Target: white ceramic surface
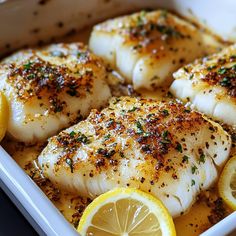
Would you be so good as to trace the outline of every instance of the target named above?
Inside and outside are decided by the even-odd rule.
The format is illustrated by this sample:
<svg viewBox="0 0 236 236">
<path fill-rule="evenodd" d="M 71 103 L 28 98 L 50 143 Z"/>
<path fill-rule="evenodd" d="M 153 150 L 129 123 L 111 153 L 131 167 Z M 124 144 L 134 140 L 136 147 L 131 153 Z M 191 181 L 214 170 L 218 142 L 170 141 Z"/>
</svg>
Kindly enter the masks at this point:
<svg viewBox="0 0 236 236">
<path fill-rule="evenodd" d="M 48 42 L 54 38 L 81 28 L 87 25 L 109 17 L 129 11 L 134 11 L 138 9 L 163 7 L 174 10 L 181 14 L 199 22 L 224 38 L 230 40 L 236 41 L 236 0 L 85 0 L 33 0 L 9 0 L 0 2 L 0 53 L 1 54 L 23 46 L 44 42 Z"/>
<path fill-rule="evenodd" d="M 53 38 L 62 36 L 67 33 L 71 33 L 90 24 L 112 16 L 143 8 L 148 8 L 165 7 L 176 11 L 181 14 L 198 20 L 198 21 L 226 39 L 236 41 L 236 0 L 230 0 L 144 0 L 88 0 L 84 1 L 80 0 L 40 0 L 36 1 L 28 0 L 16 0 L 0 1 L 0 56 L 15 49 L 27 45 L 32 45 L 43 42 L 50 42 Z M 10 156 L 0 147 L 0 184 L 27 218 L 33 225 L 40 235 L 56 236 L 72 236 L 77 234 L 74 230 L 38 187 L 24 172 Z M 219 236 L 227 234 L 236 228 L 236 213 L 234 213 L 201 235 L 202 236 Z"/>
</svg>

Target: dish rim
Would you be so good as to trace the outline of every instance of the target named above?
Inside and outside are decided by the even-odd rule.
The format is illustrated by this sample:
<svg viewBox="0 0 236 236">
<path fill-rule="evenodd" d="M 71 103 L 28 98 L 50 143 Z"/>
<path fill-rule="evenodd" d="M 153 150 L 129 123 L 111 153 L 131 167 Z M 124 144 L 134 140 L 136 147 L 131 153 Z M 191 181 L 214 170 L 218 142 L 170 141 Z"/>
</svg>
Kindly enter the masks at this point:
<svg viewBox="0 0 236 236">
<path fill-rule="evenodd" d="M 69 235 L 74 236 L 79 235 L 76 231 L 47 197 L 43 192 L 6 151 L 0 146 L 0 186 L 7 194 L 22 213 L 40 235 L 59 236 Z M 215 225 L 200 235 L 203 236 L 224 235 L 230 233 L 236 226 L 232 224 L 236 221 L 236 211 L 231 214 Z M 176 11 L 180 11 L 186 15 L 189 9 L 189 4 L 184 0 L 173 0 L 168 3 L 164 0 L 154 1 L 156 0 L 149 0 L 144 2 L 154 7 L 159 7 L 168 8 L 172 4 Z M 23 7 L 27 11 L 31 11 L 35 10 L 33 7 L 34 1 L 26 0 L 20 1 L 7 1 L 2 5 L 0 9 L 2 13 L 7 9 L 7 5 L 21 4 L 23 6 L 19 8 L 19 12 Z M 94 0 L 87 0 L 85 4 L 84 1 L 70 0 L 71 6 L 76 3 L 80 7 L 84 8 L 86 14 L 94 8 Z M 129 2 L 129 6 L 119 6 L 112 11 L 117 14 L 133 6 L 137 8 L 142 8 L 142 1 L 130 0 Z M 202 16 L 198 11 L 202 9 L 199 5 L 199 0 L 192 0 L 191 2 L 193 5 L 192 11 L 203 20 L 204 15 L 202 10 Z M 227 5 L 231 0 L 224 0 L 224 7 L 219 8 L 225 21 L 221 22 L 221 26 L 228 25 L 226 19 L 226 13 Z M 215 7 L 220 6 L 222 0 L 208 0 L 203 7 L 207 9 L 213 3 Z M 91 21 L 98 21 L 104 18 L 105 13 L 94 17 Z M 26 17 L 25 17 L 32 25 L 23 26 L 28 30 L 35 26 L 33 21 Z M 40 8 L 42 18 L 47 16 L 47 11 L 43 11 L 40 6 L 37 7 Z M 57 0 L 58 8 L 61 7 L 64 0 Z M 62 12 L 54 10 L 53 14 L 64 14 Z M 14 10 L 9 12 L 9 20 L 12 16 L 11 13 L 15 11 L 15 8 Z M 104 6 L 105 9 L 112 9 L 112 6 Z M 80 20 L 80 16 L 77 16 L 73 21 Z M 71 7 L 71 12 L 76 12 L 75 8 Z M 81 27 L 85 26 L 84 21 L 81 21 Z M 103 7 L 106 3 L 99 5 L 99 9 Z M 5 19 L 0 25 L 5 23 L 9 21 Z M 113 2 L 123 2 L 120 0 L 113 0 Z M 22 17 L 22 14 L 18 14 L 20 15 L 15 17 L 17 22 L 17 17 Z M 14 27 L 14 21 L 10 21 Z M 47 5 L 45 5 L 44 9 L 47 9 Z M 81 2 L 85 5 L 80 6 Z M 65 27 L 64 31 L 69 29 Z M 33 15 L 29 18 L 33 19 Z M 63 34 L 61 30 L 59 34 Z M 212 16 L 213 12 L 209 17 L 210 18 Z M 236 19 L 236 14 L 233 18 Z M 213 13 L 217 15 L 215 11 Z M 21 45 L 17 45 L 18 48 Z"/>
</svg>

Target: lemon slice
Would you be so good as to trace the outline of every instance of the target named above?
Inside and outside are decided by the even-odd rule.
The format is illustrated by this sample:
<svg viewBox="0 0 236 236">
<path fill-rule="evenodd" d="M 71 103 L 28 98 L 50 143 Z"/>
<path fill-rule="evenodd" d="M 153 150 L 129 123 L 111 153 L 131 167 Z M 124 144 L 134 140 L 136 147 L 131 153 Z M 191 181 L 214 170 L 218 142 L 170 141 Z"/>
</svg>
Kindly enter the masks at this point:
<svg viewBox="0 0 236 236">
<path fill-rule="evenodd" d="M 176 232 L 172 218 L 160 200 L 157 199 L 151 195 L 136 189 L 130 188 L 116 188 L 97 197 L 85 210 L 78 227 L 78 232 L 83 236 L 156 236 L 175 236 Z"/>
<path fill-rule="evenodd" d="M 228 206 L 234 210 L 236 210 L 236 156 L 234 156 L 227 162 L 223 170 L 219 180 L 218 185 L 219 193 L 222 198 Z"/>
<path fill-rule="evenodd" d="M 0 142 L 4 137 L 6 132 L 8 120 L 9 113 L 7 100 L 6 99 L 3 93 L 0 92 Z"/>
</svg>

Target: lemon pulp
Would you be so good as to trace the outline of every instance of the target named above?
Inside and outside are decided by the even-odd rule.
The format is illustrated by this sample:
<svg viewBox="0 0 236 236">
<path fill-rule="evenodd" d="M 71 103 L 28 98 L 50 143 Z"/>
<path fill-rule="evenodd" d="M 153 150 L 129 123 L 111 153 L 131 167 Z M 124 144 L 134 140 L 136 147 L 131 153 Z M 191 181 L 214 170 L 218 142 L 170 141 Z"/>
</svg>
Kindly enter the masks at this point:
<svg viewBox="0 0 236 236">
<path fill-rule="evenodd" d="M 167 235 L 169 236 L 176 235 L 172 218 L 167 210 L 159 200 L 150 195 L 139 190 L 126 188 L 117 188 L 99 196 L 87 207 L 80 221 L 78 229 L 81 235 L 98 236 L 162 236 Z"/>
</svg>

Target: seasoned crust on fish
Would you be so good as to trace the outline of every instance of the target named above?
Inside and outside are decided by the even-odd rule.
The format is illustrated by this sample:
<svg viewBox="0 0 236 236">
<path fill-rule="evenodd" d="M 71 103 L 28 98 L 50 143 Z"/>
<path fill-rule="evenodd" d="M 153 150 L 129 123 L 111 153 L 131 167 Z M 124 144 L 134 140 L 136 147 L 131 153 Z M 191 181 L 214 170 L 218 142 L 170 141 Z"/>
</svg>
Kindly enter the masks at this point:
<svg viewBox="0 0 236 236">
<path fill-rule="evenodd" d="M 10 119 L 8 129 L 9 134 L 20 141 L 27 142 L 34 142 L 40 140 L 44 140 L 58 131 L 73 124 L 83 117 L 87 116 L 92 108 L 98 108 L 106 104 L 108 99 L 111 95 L 106 79 L 113 76 L 107 70 L 107 68 L 101 59 L 90 52 L 85 45 L 78 43 L 70 44 L 55 44 L 44 48 L 23 50 L 16 53 L 1 62 L 0 67 L 0 90 L 4 92 L 7 97 L 10 107 Z"/>
<path fill-rule="evenodd" d="M 219 53 L 197 60 L 193 63 L 183 67 L 174 74 L 175 80 L 171 86 L 170 91 L 178 98 L 186 102 L 190 101 L 193 107 L 211 117 L 215 119 L 223 122 L 229 125 L 236 126 L 236 51 L 236 44 L 223 50 Z"/>
<path fill-rule="evenodd" d="M 49 139 L 49 143 L 40 155 L 38 160 L 44 174 L 59 187 L 78 194 L 92 198 L 116 187 L 126 186 L 139 188 L 144 191 L 148 192 L 161 199 L 174 217 L 181 214 L 190 208 L 200 191 L 210 187 L 218 176 L 217 167 L 222 165 L 226 160 L 230 152 L 231 142 L 230 136 L 223 130 L 221 126 L 207 119 L 198 113 L 187 109 L 181 104 L 171 102 L 166 103 L 153 100 L 124 97 L 112 99 L 109 107 L 101 111 L 93 110 L 87 119 Z"/>
<path fill-rule="evenodd" d="M 150 89 L 154 89 L 159 86 L 166 85 L 172 80 L 171 74 L 182 65 L 192 61 L 196 58 L 204 55 L 207 50 L 202 34 L 195 26 L 164 10 L 158 10 L 151 12 L 141 12 L 105 21 L 104 23 L 99 24 L 94 27 L 90 38 L 89 47 L 94 53 L 101 56 L 122 74 L 127 80 L 128 83 L 133 82 L 134 88 L 137 89 L 143 88 Z"/>
</svg>

